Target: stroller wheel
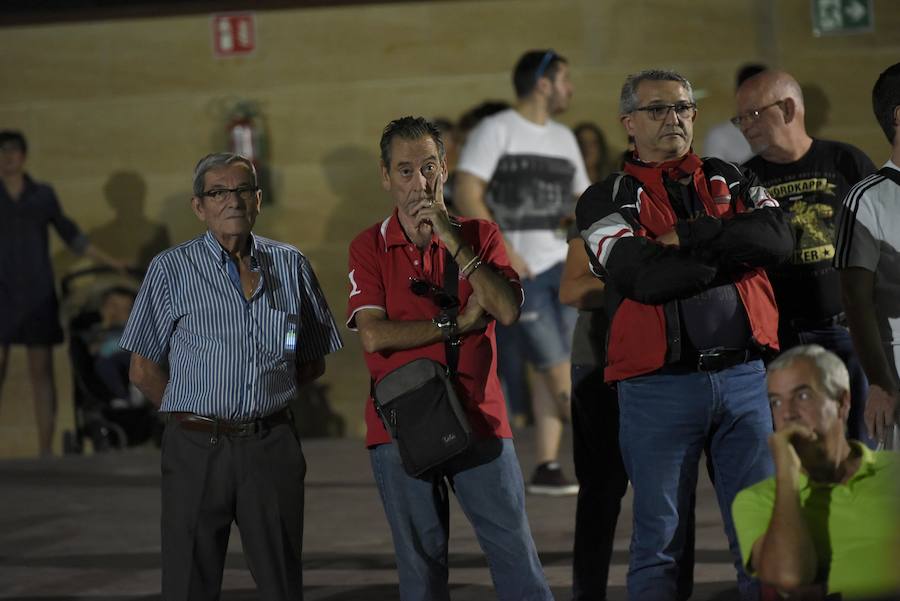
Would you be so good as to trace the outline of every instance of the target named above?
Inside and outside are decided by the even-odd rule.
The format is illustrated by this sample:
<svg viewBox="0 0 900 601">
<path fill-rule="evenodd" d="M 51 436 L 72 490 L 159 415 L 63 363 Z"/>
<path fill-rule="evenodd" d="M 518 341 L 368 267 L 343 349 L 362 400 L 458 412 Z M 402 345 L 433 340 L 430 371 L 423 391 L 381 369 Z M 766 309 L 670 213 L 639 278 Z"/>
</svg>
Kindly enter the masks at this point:
<svg viewBox="0 0 900 601">
<path fill-rule="evenodd" d="M 84 451 L 81 443 L 78 439 L 75 432 L 67 429 L 63 434 L 63 454 L 68 455 L 80 454 Z"/>
<path fill-rule="evenodd" d="M 95 452 L 107 452 L 113 450 L 120 450 L 127 447 L 128 441 L 127 435 L 122 427 L 114 422 L 107 420 L 101 422 L 95 423 L 91 429 L 90 434 Z"/>
</svg>

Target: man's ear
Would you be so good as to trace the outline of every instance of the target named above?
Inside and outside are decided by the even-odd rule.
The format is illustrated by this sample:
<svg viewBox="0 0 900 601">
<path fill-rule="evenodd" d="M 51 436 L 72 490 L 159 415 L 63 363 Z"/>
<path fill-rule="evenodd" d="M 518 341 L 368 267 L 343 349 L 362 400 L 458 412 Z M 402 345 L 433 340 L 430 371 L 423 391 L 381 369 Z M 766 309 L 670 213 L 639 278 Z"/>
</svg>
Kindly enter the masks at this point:
<svg viewBox="0 0 900 601">
<path fill-rule="evenodd" d="M 797 114 L 797 108 L 795 100 L 789 97 L 783 101 L 782 107 L 782 111 L 783 117 L 785 124 L 789 124 L 796 118 Z"/>
<path fill-rule="evenodd" d="M 203 200 L 196 196 L 192 196 L 191 201 L 191 206 L 194 213 L 200 221 L 205 221 L 205 208 L 203 204 Z"/>
<path fill-rule="evenodd" d="M 842 420 L 846 423 L 849 417 L 849 413 L 851 405 L 851 396 L 849 391 L 844 391 L 840 399 L 838 400 L 839 404 L 839 415 Z"/>
<path fill-rule="evenodd" d="M 441 169 L 441 179 L 442 183 L 446 183 L 448 177 L 448 173 L 447 168 L 446 159 L 441 159 L 440 163 Z"/>
<path fill-rule="evenodd" d="M 387 165 L 382 161 L 380 162 L 381 178 L 382 187 L 386 192 L 390 192 L 390 182 L 389 169 Z"/>
<path fill-rule="evenodd" d="M 536 92 L 542 95 L 546 96 L 550 95 L 553 87 L 553 84 L 549 78 L 545 76 L 541 76 L 537 81 L 534 88 L 534 92 Z"/>
<path fill-rule="evenodd" d="M 634 137 L 633 125 L 632 118 L 632 114 L 628 113 L 620 115 L 620 120 L 628 136 Z"/>
</svg>

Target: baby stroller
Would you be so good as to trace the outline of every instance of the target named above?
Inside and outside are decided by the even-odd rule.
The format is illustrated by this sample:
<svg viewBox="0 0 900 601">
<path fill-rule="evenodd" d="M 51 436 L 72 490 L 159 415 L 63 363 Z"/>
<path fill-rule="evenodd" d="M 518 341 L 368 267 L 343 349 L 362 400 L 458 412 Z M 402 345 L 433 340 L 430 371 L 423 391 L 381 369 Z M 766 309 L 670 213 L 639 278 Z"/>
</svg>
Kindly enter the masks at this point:
<svg viewBox="0 0 900 601">
<path fill-rule="evenodd" d="M 118 338 L 104 326 L 105 303 L 113 294 L 131 298 L 125 310 L 125 318 L 136 293 L 142 273 L 136 270 L 129 273 L 129 279 L 108 267 L 91 267 L 71 272 L 61 280 L 61 299 L 69 330 L 68 352 L 72 368 L 75 429 L 63 432 L 63 449 L 65 454 L 79 454 L 83 452 L 85 440 L 89 438 L 95 452 L 104 452 L 141 444 L 152 438 L 157 445 L 161 439 L 162 425 L 158 418 L 156 409 L 133 387 L 124 394 L 116 394 L 105 370 L 98 369 L 105 365 L 97 356 L 117 353 Z M 121 387 L 127 386 L 127 356 L 113 357 L 120 363 L 124 362 Z"/>
</svg>

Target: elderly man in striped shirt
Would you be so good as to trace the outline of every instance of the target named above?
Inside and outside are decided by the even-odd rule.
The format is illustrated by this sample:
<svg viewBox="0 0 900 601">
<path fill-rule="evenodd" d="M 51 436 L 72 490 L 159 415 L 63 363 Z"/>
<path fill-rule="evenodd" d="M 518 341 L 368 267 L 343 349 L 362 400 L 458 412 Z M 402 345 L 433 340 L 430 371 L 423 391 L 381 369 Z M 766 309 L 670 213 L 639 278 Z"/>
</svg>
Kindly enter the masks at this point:
<svg viewBox="0 0 900 601">
<path fill-rule="evenodd" d="M 192 209 L 208 228 L 205 234 L 161 253 L 152 261 L 122 339 L 122 348 L 132 352 L 130 380 L 168 416 L 162 449 L 162 595 L 168 601 L 218 599 L 231 524 L 237 522 L 249 566 L 263 600 L 302 599 L 301 561 L 305 459 L 287 406 L 301 385 L 322 375 L 325 355 L 342 347 L 337 328 L 307 258 L 294 247 L 251 234 L 262 200 L 253 163 L 241 156 L 222 152 L 201 159 L 194 171 Z"/>
</svg>

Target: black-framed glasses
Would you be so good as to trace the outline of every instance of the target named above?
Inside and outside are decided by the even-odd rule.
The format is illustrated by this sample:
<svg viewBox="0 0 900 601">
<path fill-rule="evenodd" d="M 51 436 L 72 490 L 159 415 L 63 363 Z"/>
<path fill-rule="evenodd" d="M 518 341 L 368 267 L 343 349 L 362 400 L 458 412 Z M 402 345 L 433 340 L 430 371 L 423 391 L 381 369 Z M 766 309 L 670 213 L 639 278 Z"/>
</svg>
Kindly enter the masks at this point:
<svg viewBox="0 0 900 601">
<path fill-rule="evenodd" d="M 410 277 L 410 290 L 414 295 L 422 297 L 426 296 L 430 297 L 437 306 L 442 310 L 448 310 L 459 306 L 459 299 L 455 296 L 448 293 L 444 289 L 424 280 Z"/>
<path fill-rule="evenodd" d="M 754 110 L 732 117 L 729 121 L 739 129 L 744 122 L 754 122 L 759 120 L 763 112 L 768 109 L 775 106 L 779 106 L 783 104 L 785 100 L 778 100 L 770 104 Z"/>
<path fill-rule="evenodd" d="M 223 201 L 229 197 L 229 195 L 233 193 L 243 200 L 251 200 L 256 193 L 261 189 L 257 186 L 241 186 L 236 188 L 216 188 L 203 192 L 203 196 L 211 198 L 216 201 Z"/>
<path fill-rule="evenodd" d="M 679 118 L 686 120 L 692 118 L 696 112 L 696 103 L 676 103 L 672 104 L 654 104 L 643 107 L 635 108 L 633 112 L 641 111 L 646 112 L 651 119 L 655 121 L 660 121 L 665 119 L 670 111 L 674 111 Z"/>
<path fill-rule="evenodd" d="M 542 58 L 535 72 L 535 82 L 539 81 L 553 60 L 557 55 L 554 50 L 548 49 Z"/>
</svg>

